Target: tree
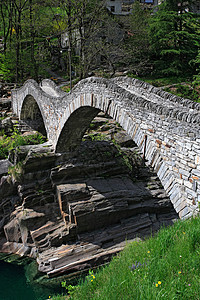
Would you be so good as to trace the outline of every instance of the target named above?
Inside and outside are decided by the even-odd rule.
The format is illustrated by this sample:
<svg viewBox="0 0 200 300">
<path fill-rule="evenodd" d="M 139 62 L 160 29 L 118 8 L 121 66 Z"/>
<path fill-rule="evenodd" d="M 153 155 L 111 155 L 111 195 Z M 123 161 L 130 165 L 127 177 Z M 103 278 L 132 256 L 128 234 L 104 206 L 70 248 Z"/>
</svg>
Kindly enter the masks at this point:
<svg viewBox="0 0 200 300">
<path fill-rule="evenodd" d="M 125 45 L 126 57 L 125 61 L 136 75 L 143 75 L 148 72 L 151 67 L 149 56 L 149 32 L 148 30 L 149 26 L 150 10 L 144 10 L 143 5 L 139 1 L 135 1 L 132 7 L 132 12 L 129 18 L 129 27 L 126 41 Z"/>
<path fill-rule="evenodd" d="M 71 60 L 73 68 L 79 76 L 80 79 L 88 76 L 91 69 L 101 63 L 106 64 L 112 71 L 114 74 L 115 70 L 114 61 L 116 57 L 119 57 L 119 47 L 115 47 L 117 46 L 116 39 L 118 39 L 118 34 L 117 29 L 118 25 L 114 20 L 114 16 L 109 14 L 105 6 L 105 0 L 101 1 L 97 0 L 81 0 L 77 1 L 73 0 L 69 1 L 64 0 L 60 2 L 60 6 L 66 13 L 63 19 L 65 23 L 65 27 L 63 31 L 66 31 L 68 36 L 68 50 L 70 47 Z M 70 60 L 69 54 L 68 59 Z M 115 49 L 118 48 L 118 51 Z"/>
<path fill-rule="evenodd" d="M 11 37 L 12 33 L 12 29 L 13 11 L 13 7 L 14 9 L 13 2 L 10 0 L 0 0 L 0 21 L 1 19 L 0 26 L 0 31 L 1 31 L 3 35 L 4 47 L 4 55 L 7 49 L 7 42 L 10 35 Z"/>
<path fill-rule="evenodd" d="M 165 75 L 176 74 L 176 75 L 180 74 L 186 70 L 193 72 L 194 70 L 190 62 L 196 57 L 200 43 L 200 37 L 198 33 L 200 27 L 199 19 L 193 14 L 187 11 L 188 6 L 185 6 L 186 1 L 176 0 L 167 0 L 162 4 L 161 4 L 157 13 L 151 18 L 150 27 L 151 47 L 153 56 L 152 57 L 155 62 L 156 70 Z"/>
<path fill-rule="evenodd" d="M 195 64 L 196 68 L 196 73 L 193 77 L 193 87 L 198 90 L 199 96 L 200 94 L 200 50 L 199 50 L 197 55 L 194 61 L 192 62 Z"/>
<path fill-rule="evenodd" d="M 5 64 L 9 65 L 11 72 L 10 74 L 15 73 L 15 80 L 20 81 L 24 80 L 24 77 L 31 77 L 37 80 L 38 78 L 40 56 L 44 57 L 43 53 L 39 51 L 41 44 L 46 45 L 46 38 L 52 30 L 53 19 L 54 15 L 48 7 L 48 0 L 41 1 L 35 0 L 6 0 L 4 1 L 0 0 L 0 31 L 3 37 L 4 46 L 3 53 L 7 63 Z"/>
<path fill-rule="evenodd" d="M 69 35 L 69 42 L 70 40 L 70 35 L 72 35 L 72 31 L 76 31 L 77 33 L 76 39 L 75 43 L 78 44 L 79 50 L 78 64 L 76 67 L 78 71 L 80 79 L 86 77 L 90 69 L 91 65 L 93 59 L 96 54 L 96 47 L 98 43 L 97 39 L 102 29 L 102 24 L 104 19 L 105 5 L 105 1 L 91 0 L 83 0 L 77 1 L 73 0 L 75 1 L 71 1 L 71 12 L 75 13 L 71 19 L 70 18 L 68 13 L 68 28 L 70 28 L 71 32 Z M 70 43 L 72 45 L 72 38 Z M 72 19 L 73 21 L 73 28 L 72 25 Z"/>
</svg>

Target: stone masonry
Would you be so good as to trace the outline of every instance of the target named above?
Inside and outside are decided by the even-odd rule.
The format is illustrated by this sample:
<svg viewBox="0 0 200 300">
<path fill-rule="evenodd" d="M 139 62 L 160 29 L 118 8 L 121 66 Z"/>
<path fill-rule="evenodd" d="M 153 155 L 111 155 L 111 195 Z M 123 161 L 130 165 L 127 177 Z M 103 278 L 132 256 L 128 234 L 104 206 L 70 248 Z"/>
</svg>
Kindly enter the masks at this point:
<svg viewBox="0 0 200 300">
<path fill-rule="evenodd" d="M 107 113 L 123 127 L 136 143 L 142 152 L 148 165 L 152 166 L 156 172 L 176 211 L 180 218 L 184 219 L 198 213 L 200 197 L 200 104 L 170 94 L 139 80 L 125 77 L 114 78 L 110 80 L 101 78 L 90 77 L 79 82 L 70 93 L 63 92 L 51 81 L 46 79 L 39 85 L 33 80 L 26 81 L 22 88 L 12 90 L 12 100 L 13 112 L 22 120 L 26 121 L 35 129 L 40 129 L 47 137 L 54 147 L 55 151 L 62 153 L 76 150 L 80 144 L 82 138 L 92 119 L 101 111 Z"/>
</svg>

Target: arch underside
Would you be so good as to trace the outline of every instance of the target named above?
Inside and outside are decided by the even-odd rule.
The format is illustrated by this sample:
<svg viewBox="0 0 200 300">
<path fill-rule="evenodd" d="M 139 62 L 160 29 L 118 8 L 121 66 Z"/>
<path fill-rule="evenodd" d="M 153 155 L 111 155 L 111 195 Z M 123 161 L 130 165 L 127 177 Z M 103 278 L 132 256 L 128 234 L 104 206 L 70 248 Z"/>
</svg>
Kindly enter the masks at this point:
<svg viewBox="0 0 200 300">
<path fill-rule="evenodd" d="M 24 99 L 23 105 L 21 111 L 20 120 L 22 120 L 29 126 L 33 129 L 39 132 L 45 136 L 47 136 L 47 134 L 43 119 L 42 114 L 38 105 L 36 101 L 33 96 L 29 95 Z"/>
<path fill-rule="evenodd" d="M 94 118 L 100 111 L 100 109 L 88 106 L 83 106 L 85 107 L 81 107 L 73 112 L 68 119 L 65 124 L 62 130 L 56 146 L 56 152 L 60 152 L 61 153 L 70 151 L 74 151 L 77 147 L 78 148 L 82 140 L 82 138 L 84 134 L 88 128 L 91 122 Z"/>
</svg>

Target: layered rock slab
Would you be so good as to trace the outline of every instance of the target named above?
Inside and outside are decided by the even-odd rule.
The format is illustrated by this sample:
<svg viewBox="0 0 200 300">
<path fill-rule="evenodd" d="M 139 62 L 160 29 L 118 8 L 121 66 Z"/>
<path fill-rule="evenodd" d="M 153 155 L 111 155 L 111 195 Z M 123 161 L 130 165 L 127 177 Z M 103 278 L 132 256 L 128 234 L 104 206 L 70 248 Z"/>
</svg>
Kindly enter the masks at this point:
<svg viewBox="0 0 200 300">
<path fill-rule="evenodd" d="M 4 234 L 2 230 L 0 235 L 8 240 L 3 245 L 0 251 L 33 257 L 37 260 L 39 270 L 51 276 L 65 274 L 72 275 L 108 262 L 112 256 L 123 249 L 127 240 L 132 241 L 138 236 L 142 237 L 159 229 L 162 224 L 170 225 L 177 216 L 169 199 L 162 188 L 158 179 L 152 171 L 144 166 L 144 162 L 136 154 L 137 150 L 130 142 L 131 148 L 127 149 L 127 155 L 132 166 L 130 171 L 119 150 L 109 141 L 85 141 L 74 155 L 66 155 L 54 154 L 50 146 L 36 146 L 30 149 L 23 149 L 23 173 L 20 182 L 15 181 L 11 192 L 7 197 L 7 204 L 12 194 L 17 198 L 15 204 L 17 208 L 11 207 L 14 211 L 4 223 Z M 111 138 L 118 130 L 111 126 L 112 132 L 107 129 L 108 124 L 101 123 L 105 131 L 109 131 Z M 4 196 L 2 192 L 0 201 L 5 201 Z"/>
</svg>

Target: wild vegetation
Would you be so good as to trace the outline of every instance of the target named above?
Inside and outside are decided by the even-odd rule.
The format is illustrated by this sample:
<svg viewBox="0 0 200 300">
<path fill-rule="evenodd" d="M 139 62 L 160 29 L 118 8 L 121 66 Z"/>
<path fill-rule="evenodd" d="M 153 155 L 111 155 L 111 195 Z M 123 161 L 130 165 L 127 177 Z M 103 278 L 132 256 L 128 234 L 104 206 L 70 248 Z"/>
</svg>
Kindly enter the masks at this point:
<svg viewBox="0 0 200 300">
<path fill-rule="evenodd" d="M 200 39 L 200 22 L 199 15 L 186 11 L 186 4 L 190 5 L 193 0 L 186 1 L 180 0 L 165 0 L 153 13 L 149 9 L 145 10 L 139 0 L 134 2 L 132 14 L 122 18 L 111 14 L 105 7 L 105 1 L 89 0 L 70 1 L 50 0 L 7 0 L 0 2 L 0 37 L 2 37 L 2 46 L 0 50 L 0 73 L 4 80 L 21 82 L 30 77 L 38 80 L 42 77 L 50 77 L 49 71 L 55 71 L 66 79 L 72 77 L 80 79 L 86 77 L 91 74 L 107 76 L 107 77 L 115 75 L 117 71 L 127 71 L 133 76 L 157 78 L 171 78 L 171 76 L 182 77 L 184 82 L 188 80 L 190 86 L 199 93 L 200 59 L 199 55 Z"/>
<path fill-rule="evenodd" d="M 20 146 L 27 145 L 32 145 L 37 144 L 44 143 L 45 139 L 40 133 L 35 133 L 30 135 L 24 136 L 16 129 L 15 129 L 8 135 L 3 132 L 5 131 L 1 131 L 0 134 L 0 159 L 4 159 L 8 157 L 9 153 L 14 149 Z"/>
<path fill-rule="evenodd" d="M 166 90 L 199 102 L 200 86 L 200 16 L 185 11 L 184 4 L 185 0 L 165 0 L 154 13 L 143 9 L 139 2 L 135 1 L 132 15 L 122 19 L 109 13 L 105 8 L 105 1 L 91 0 L 42 0 L 2 0 L 0 4 L 0 37 L 2 41 L 0 48 L 0 74 L 3 81 L 22 82 L 26 79 L 33 78 L 38 81 L 43 77 L 49 77 L 49 71 L 54 71 L 68 81 L 72 77 L 78 80 L 92 74 L 110 77 L 115 75 L 117 71 L 126 71 L 129 76 L 141 78 L 157 86 L 165 86 Z M 136 241 L 128 245 L 122 253 L 115 257 L 109 265 L 95 272 L 90 271 L 89 275 L 80 281 L 77 286 L 68 286 L 63 282 L 63 296 L 50 296 L 51 299 L 135 299 L 200 299 L 200 282 L 199 278 L 200 266 L 200 217 L 185 221 L 180 221 L 170 228 L 163 228 L 156 236 L 144 241 Z M 24 137 L 15 131 L 10 136 L 0 133 L 0 159 L 6 158 L 11 150 L 20 145 L 43 142 L 42 135 L 37 135 Z M 68 37 L 65 45 L 61 44 L 64 34 Z M 119 32 L 123 33 L 118 40 Z M 96 138 L 101 139 L 100 135 Z"/>
<path fill-rule="evenodd" d="M 200 266 L 200 218 L 198 217 L 189 220 L 176 222 L 173 226 L 161 229 L 158 234 L 143 241 L 136 241 L 131 243 L 126 246 L 125 250 L 115 257 L 109 265 L 94 272 L 90 272 L 86 278 L 81 280 L 77 286 L 66 286 L 63 282 L 64 289 L 67 289 L 68 295 L 49 297 L 54 300 L 65 299 L 96 299 L 106 300 L 123 299 L 181 299 L 199 299 L 200 291 L 200 282 L 199 278 Z"/>
</svg>

